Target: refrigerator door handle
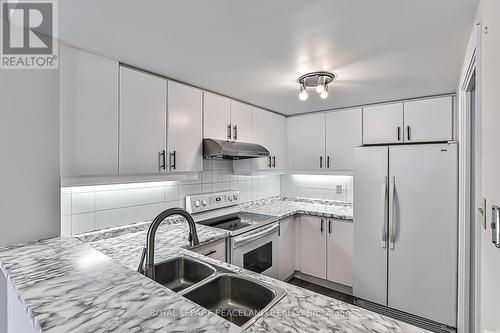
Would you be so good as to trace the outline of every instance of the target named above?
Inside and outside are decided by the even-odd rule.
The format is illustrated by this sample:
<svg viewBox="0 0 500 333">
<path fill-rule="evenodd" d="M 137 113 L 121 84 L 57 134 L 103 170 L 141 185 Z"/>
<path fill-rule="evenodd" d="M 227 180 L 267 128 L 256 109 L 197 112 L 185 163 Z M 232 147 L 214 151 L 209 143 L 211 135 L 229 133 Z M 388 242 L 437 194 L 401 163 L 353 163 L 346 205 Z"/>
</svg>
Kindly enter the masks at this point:
<svg viewBox="0 0 500 333">
<path fill-rule="evenodd" d="M 382 181 L 381 196 L 381 213 L 382 235 L 382 241 L 381 243 L 384 250 L 387 246 L 387 185 L 388 187 L 387 180 L 387 176 L 384 176 Z"/>
<path fill-rule="evenodd" d="M 394 202 L 395 186 L 395 177 L 390 175 L 389 180 L 389 246 L 390 250 L 394 250 L 395 248 L 395 225 L 394 227 L 395 221 L 395 206 Z"/>
</svg>

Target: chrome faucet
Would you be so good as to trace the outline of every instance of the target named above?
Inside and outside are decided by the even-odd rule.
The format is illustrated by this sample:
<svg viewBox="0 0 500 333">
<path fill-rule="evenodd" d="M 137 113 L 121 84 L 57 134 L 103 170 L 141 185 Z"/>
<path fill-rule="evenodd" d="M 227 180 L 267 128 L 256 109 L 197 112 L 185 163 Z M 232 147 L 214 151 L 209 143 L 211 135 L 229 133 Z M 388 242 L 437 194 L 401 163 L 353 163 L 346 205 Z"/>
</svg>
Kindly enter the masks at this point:
<svg viewBox="0 0 500 333">
<path fill-rule="evenodd" d="M 149 227 L 147 234 L 146 245 L 142 253 L 138 269 L 138 272 L 154 280 L 155 278 L 154 258 L 155 238 L 156 232 L 160 224 L 167 218 L 174 215 L 179 215 L 185 218 L 189 226 L 189 241 L 191 246 L 195 246 L 199 245 L 199 241 L 194 220 L 190 214 L 185 210 L 181 208 L 170 208 L 160 213 L 153 221 Z M 143 265 L 145 260 L 145 266 Z"/>
</svg>

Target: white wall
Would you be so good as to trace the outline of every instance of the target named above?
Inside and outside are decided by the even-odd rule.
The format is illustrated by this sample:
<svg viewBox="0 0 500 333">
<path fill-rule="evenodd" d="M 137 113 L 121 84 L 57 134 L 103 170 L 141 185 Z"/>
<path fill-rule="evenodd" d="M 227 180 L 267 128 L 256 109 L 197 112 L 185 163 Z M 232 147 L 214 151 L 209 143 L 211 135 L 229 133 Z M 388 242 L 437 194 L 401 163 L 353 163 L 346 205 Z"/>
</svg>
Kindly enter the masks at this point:
<svg viewBox="0 0 500 333">
<path fill-rule="evenodd" d="M 60 209 L 59 144 L 59 70 L 0 70 L 0 151 L 2 155 L 0 167 L 0 246 L 10 244 L 58 236 L 60 231 Z"/>
<path fill-rule="evenodd" d="M 491 244 L 491 229 L 490 225 L 491 217 L 491 205 L 500 205 L 500 78 L 500 0 L 482 0 L 480 4 L 480 19 L 482 26 L 489 28 L 486 35 L 483 30 L 481 45 L 481 67 L 482 138 L 482 196 L 487 199 L 487 230 L 482 232 L 481 261 L 481 283 L 480 287 L 481 307 L 481 331 L 500 332 L 500 250 Z"/>
<path fill-rule="evenodd" d="M 62 234 L 69 235 L 151 220 L 164 209 L 172 207 L 185 207 L 185 199 L 186 195 L 233 190 L 239 190 L 242 202 L 246 202 L 280 194 L 280 176 L 240 176 L 234 175 L 231 161 L 209 160 L 204 160 L 204 171 L 200 172 L 198 180 L 113 185 L 91 186 L 65 188 L 61 189 Z"/>
<path fill-rule="evenodd" d="M 336 200 L 340 201 L 353 202 L 353 176 L 319 175 L 311 175 L 295 174 L 293 175 L 283 175 L 281 178 L 281 192 L 283 196 L 302 197 L 317 199 Z M 337 193 L 337 186 L 341 187 L 340 193 Z"/>
</svg>

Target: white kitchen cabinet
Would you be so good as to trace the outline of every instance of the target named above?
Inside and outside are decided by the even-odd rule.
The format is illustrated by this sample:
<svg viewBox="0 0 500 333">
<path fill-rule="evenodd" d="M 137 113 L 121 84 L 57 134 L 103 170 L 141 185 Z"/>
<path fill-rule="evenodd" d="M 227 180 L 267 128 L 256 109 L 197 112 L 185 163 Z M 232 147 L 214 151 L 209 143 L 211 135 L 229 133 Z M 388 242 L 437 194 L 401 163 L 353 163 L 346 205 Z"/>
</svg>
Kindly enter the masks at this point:
<svg viewBox="0 0 500 333">
<path fill-rule="evenodd" d="M 272 117 L 272 113 L 262 109 L 254 107 L 253 110 L 253 136 L 254 142 L 261 145 L 270 151 L 271 151 L 271 147 Z M 270 169 L 270 158 L 260 158 L 254 160 L 257 170 L 263 170 Z"/>
<path fill-rule="evenodd" d="M 230 121 L 232 129 L 232 140 L 236 141 L 245 142 L 253 142 L 253 110 L 251 105 L 245 104 L 238 101 L 230 100 L 231 116 L 231 121 Z"/>
<path fill-rule="evenodd" d="M 146 174 L 157 173 L 163 170 L 163 163 L 166 144 L 166 121 L 167 99 L 167 82 L 164 78 L 126 67 L 120 67 L 120 95 L 119 170 L 119 174 Z"/>
<path fill-rule="evenodd" d="M 352 274 L 353 240 L 353 225 L 351 222 L 328 219 L 327 250 L 327 279 L 340 284 L 348 286 L 352 286 Z"/>
<path fill-rule="evenodd" d="M 285 142 L 286 146 L 286 167 L 287 169 L 291 169 L 293 170 L 295 166 L 295 160 L 294 162 L 295 156 L 295 118 L 289 118 L 291 117 L 287 118 L 286 119 L 286 138 Z"/>
<path fill-rule="evenodd" d="M 295 117 L 294 122 L 294 148 L 294 167 L 298 170 L 314 170 L 325 169 L 325 115 L 324 113 L 319 113 L 317 114 L 313 114 Z"/>
<path fill-rule="evenodd" d="M 326 226 L 326 220 L 327 219 L 309 216 L 302 216 L 301 219 L 301 272 L 313 276 L 324 279 L 327 277 L 326 262 L 327 249 Z"/>
<path fill-rule="evenodd" d="M 279 221 L 279 259 L 278 268 L 279 272 L 278 276 L 280 280 L 284 280 L 291 276 L 294 272 L 295 268 L 295 230 L 294 217 L 293 216 L 286 218 Z"/>
<path fill-rule="evenodd" d="M 405 142 L 433 142 L 453 140 L 453 99 L 450 95 L 445 97 L 404 102 Z"/>
<path fill-rule="evenodd" d="M 278 114 L 272 113 L 271 116 L 271 149 L 271 170 L 285 170 L 287 165 L 286 156 L 286 121 L 285 117 Z"/>
<path fill-rule="evenodd" d="M 403 103 L 394 103 L 392 104 L 385 104 L 366 107 L 363 108 L 363 144 L 376 144 L 399 143 L 404 142 L 404 128 L 403 107 Z"/>
<path fill-rule="evenodd" d="M 361 109 L 350 109 L 341 111 L 327 112 L 325 115 L 326 137 L 326 169 L 331 170 L 353 170 L 354 166 L 354 147 L 361 145 L 361 128 L 362 124 L 361 117 Z"/>
<path fill-rule="evenodd" d="M 190 172 L 202 170 L 202 106 L 203 100 L 202 91 L 196 88 L 175 82 L 169 80 L 168 85 L 168 107 L 167 120 L 168 124 L 167 129 L 167 142 L 168 146 L 166 158 L 167 168 L 170 172 Z"/>
<path fill-rule="evenodd" d="M 232 139 L 231 118 L 231 106 L 230 99 L 219 95 L 207 92 L 203 92 L 204 111 L 203 122 L 203 138 L 217 139 L 222 140 L 228 140 Z"/>
<path fill-rule="evenodd" d="M 70 177 L 118 174 L 118 78 L 119 66 L 118 62 L 61 44 L 60 59 L 60 122 L 60 159 L 61 175 Z"/>
</svg>

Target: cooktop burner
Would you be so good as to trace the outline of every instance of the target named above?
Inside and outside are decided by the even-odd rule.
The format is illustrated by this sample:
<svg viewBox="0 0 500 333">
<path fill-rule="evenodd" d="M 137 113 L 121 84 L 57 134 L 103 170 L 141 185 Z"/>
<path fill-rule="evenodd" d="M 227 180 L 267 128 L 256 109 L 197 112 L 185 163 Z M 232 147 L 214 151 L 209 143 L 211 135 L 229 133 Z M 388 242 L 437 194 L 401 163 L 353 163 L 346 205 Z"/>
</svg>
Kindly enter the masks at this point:
<svg viewBox="0 0 500 333">
<path fill-rule="evenodd" d="M 268 220 L 274 218 L 273 216 L 263 214 L 249 213 L 242 212 L 237 214 L 218 218 L 210 221 L 206 221 L 209 223 L 202 223 L 210 226 L 225 230 L 233 231 L 245 228 Z"/>
</svg>

